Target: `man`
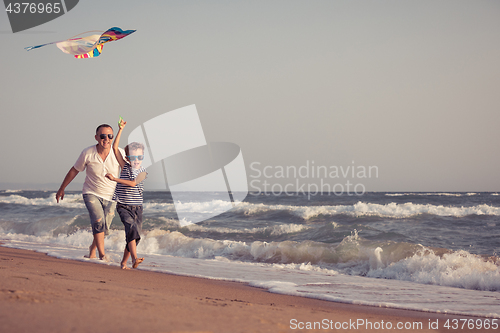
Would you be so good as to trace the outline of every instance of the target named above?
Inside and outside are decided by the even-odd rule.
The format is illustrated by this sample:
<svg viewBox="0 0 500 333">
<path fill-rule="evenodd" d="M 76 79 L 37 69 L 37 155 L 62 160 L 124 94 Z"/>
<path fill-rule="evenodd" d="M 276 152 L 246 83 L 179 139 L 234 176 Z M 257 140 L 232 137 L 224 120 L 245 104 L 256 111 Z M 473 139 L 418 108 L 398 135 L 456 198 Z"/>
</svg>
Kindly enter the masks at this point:
<svg viewBox="0 0 500 333">
<path fill-rule="evenodd" d="M 95 138 L 98 143 L 83 150 L 75 164 L 69 171 L 63 181 L 56 195 L 56 199 L 59 204 L 59 199 L 63 200 L 64 196 L 64 190 L 79 173 L 86 169 L 86 176 L 82 192 L 85 204 L 89 212 L 92 227 L 93 237 L 93 242 L 89 248 L 89 258 L 96 258 L 95 250 L 98 250 L 100 259 L 105 260 L 104 237 L 108 232 L 115 211 L 116 203 L 112 201 L 116 183 L 105 177 L 106 174 L 111 173 L 117 178 L 121 169 L 111 145 L 113 137 L 113 129 L 108 124 L 103 124 L 97 127 Z M 125 154 L 121 148 L 119 153 Z"/>
</svg>

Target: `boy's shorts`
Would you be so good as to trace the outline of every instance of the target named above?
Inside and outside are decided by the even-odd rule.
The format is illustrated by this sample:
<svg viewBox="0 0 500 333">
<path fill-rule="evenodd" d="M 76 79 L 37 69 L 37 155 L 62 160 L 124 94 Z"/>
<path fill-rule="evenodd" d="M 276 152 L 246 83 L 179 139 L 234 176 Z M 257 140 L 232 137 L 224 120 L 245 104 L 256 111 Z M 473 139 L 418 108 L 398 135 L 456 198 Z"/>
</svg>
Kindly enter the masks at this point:
<svg viewBox="0 0 500 333">
<path fill-rule="evenodd" d="M 92 228 L 93 235 L 104 232 L 106 236 L 109 232 L 109 228 L 114 217 L 114 213 L 116 205 L 116 202 L 106 200 L 102 198 L 92 194 L 83 194 L 83 198 L 86 206 L 89 212 Z"/>
<path fill-rule="evenodd" d="M 140 238 L 141 240 L 140 233 L 142 230 L 142 215 L 143 209 L 142 205 L 125 205 L 117 202 L 117 211 L 125 228 L 126 240 L 126 248 L 128 251 L 128 243 L 136 239 L 136 244 L 139 244 Z"/>
</svg>

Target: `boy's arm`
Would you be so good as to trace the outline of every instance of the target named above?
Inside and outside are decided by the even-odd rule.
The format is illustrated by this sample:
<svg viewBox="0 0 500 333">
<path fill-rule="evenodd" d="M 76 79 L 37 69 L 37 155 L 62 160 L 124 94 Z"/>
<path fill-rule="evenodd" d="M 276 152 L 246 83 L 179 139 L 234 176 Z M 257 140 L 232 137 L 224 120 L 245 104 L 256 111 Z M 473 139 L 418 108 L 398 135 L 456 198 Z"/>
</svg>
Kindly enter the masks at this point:
<svg viewBox="0 0 500 333">
<path fill-rule="evenodd" d="M 123 158 L 123 157 L 118 148 L 119 147 L 119 143 L 121 136 L 122 131 L 126 124 L 126 123 L 122 118 L 119 125 L 119 129 L 112 146 L 113 150 L 121 169 L 123 169 L 124 166 L 126 162 Z"/>
<path fill-rule="evenodd" d="M 115 181 L 118 183 L 119 183 L 132 187 L 136 186 L 136 184 L 135 180 L 127 180 L 119 178 L 115 178 L 112 174 L 107 174 L 106 177 L 113 181 Z"/>
<path fill-rule="evenodd" d="M 147 172 L 142 172 L 137 175 L 137 176 L 134 180 L 136 184 L 138 184 L 145 180 L 147 176 Z"/>
<path fill-rule="evenodd" d="M 141 172 L 135 179 L 131 180 L 127 180 L 119 178 L 114 177 L 111 173 L 106 174 L 106 177 L 111 180 L 128 186 L 133 187 L 140 183 L 141 182 L 146 178 L 146 172 Z"/>
</svg>

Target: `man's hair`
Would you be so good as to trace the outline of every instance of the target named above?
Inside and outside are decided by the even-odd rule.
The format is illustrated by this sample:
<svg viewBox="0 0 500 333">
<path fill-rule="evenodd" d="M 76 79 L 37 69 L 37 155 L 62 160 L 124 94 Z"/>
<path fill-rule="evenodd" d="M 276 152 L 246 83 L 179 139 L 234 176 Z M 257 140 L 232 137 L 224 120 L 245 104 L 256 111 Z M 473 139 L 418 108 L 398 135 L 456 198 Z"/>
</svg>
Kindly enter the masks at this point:
<svg viewBox="0 0 500 333">
<path fill-rule="evenodd" d="M 103 124 L 99 125 L 96 129 L 96 134 L 98 133 L 100 128 L 107 127 L 112 129 L 113 131 L 113 129 L 110 125 L 106 124 Z"/>
<path fill-rule="evenodd" d="M 129 156 L 130 153 L 128 152 L 133 151 L 140 149 L 142 150 L 142 151 L 144 155 L 144 145 L 141 143 L 135 142 L 133 142 L 129 144 L 125 147 L 125 150 L 126 156 Z"/>
</svg>

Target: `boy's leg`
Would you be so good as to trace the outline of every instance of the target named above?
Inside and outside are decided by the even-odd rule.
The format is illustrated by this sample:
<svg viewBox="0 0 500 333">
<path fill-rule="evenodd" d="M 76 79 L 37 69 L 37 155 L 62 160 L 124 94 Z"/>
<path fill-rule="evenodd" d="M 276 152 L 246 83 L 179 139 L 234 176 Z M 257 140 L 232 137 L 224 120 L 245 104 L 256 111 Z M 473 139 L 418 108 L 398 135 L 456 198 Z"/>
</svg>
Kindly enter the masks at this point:
<svg viewBox="0 0 500 333">
<path fill-rule="evenodd" d="M 128 269 L 126 265 L 129 258 L 131 254 L 129 250 L 129 237 L 132 224 L 134 220 L 133 215 L 131 211 L 130 206 L 119 203 L 116 206 L 117 211 L 124 226 L 126 239 L 126 244 L 121 265 L 121 269 Z M 132 260 L 134 263 L 134 256 Z"/>
<path fill-rule="evenodd" d="M 133 240 L 129 242 L 128 245 L 129 252 L 132 258 L 133 268 L 137 268 L 139 264 L 143 262 L 144 260 L 144 258 L 138 258 L 137 255 L 137 250 L 136 252 L 137 245 L 136 240 Z"/>
<path fill-rule="evenodd" d="M 137 258 L 137 254 L 136 249 L 137 243 L 140 239 L 139 228 L 140 230 L 142 219 L 142 206 L 126 205 L 119 203 L 117 205 L 117 211 L 120 217 L 125 229 L 126 243 L 126 248 L 124 254 L 124 258 L 122 261 L 122 268 L 130 256 L 132 257 L 133 268 L 137 268 L 137 267 L 145 258 Z"/>
<path fill-rule="evenodd" d="M 136 240 L 134 240 L 129 243 L 129 248 L 132 255 L 132 258 L 133 268 L 137 268 L 141 262 L 142 263 L 144 260 L 144 258 L 139 258 L 137 257 L 136 246 L 137 245 Z M 132 253 L 133 250 L 133 255 Z"/>
<path fill-rule="evenodd" d="M 142 229 L 142 205 L 138 206 L 135 206 L 135 219 L 133 229 L 135 230 L 136 234 L 135 238 L 133 241 L 129 242 L 129 249 L 131 253 L 133 250 L 133 259 L 135 256 L 135 260 L 133 260 L 133 268 L 137 268 L 140 263 L 144 261 L 144 258 L 138 258 L 137 256 L 137 252 L 136 248 L 138 243 L 140 240 L 140 233 Z"/>
<path fill-rule="evenodd" d="M 135 262 L 137 258 L 136 246 L 136 242 L 137 241 L 133 240 L 128 243 L 128 249 L 130 253 L 132 260 L 132 262 Z"/>
<path fill-rule="evenodd" d="M 127 264 L 127 262 L 130 256 L 130 252 L 125 248 L 122 261 L 121 264 L 121 268 L 124 269 L 128 269 Z"/>
</svg>

